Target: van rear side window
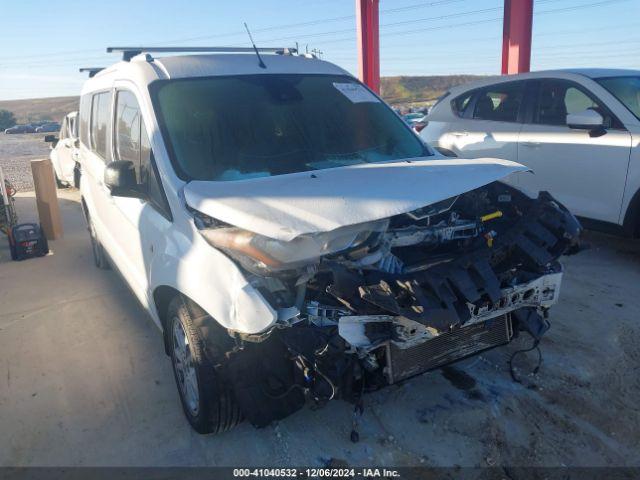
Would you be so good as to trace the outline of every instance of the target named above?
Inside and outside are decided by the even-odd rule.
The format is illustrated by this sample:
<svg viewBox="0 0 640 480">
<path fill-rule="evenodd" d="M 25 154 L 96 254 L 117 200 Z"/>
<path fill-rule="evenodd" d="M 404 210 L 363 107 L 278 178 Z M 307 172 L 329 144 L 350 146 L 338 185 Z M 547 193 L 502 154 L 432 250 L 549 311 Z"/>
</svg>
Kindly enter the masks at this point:
<svg viewBox="0 0 640 480">
<path fill-rule="evenodd" d="M 91 123 L 90 144 L 92 150 L 104 159 L 107 159 L 107 129 L 110 117 L 111 97 L 111 92 L 104 92 L 93 95 L 91 114 Z"/>
</svg>

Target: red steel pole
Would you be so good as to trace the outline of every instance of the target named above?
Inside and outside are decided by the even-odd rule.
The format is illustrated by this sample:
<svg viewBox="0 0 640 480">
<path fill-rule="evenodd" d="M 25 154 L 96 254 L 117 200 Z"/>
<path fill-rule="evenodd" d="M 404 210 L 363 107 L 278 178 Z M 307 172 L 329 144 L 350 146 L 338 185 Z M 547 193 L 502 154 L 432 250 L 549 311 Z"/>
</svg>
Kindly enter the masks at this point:
<svg viewBox="0 0 640 480">
<path fill-rule="evenodd" d="M 533 0 L 504 0 L 503 36 L 502 57 L 502 74 L 510 74 L 521 73 L 530 71 L 530 66 L 532 35 L 533 7 Z"/>
<path fill-rule="evenodd" d="M 379 0 L 356 0 L 357 37 L 358 43 L 359 71 L 359 79 L 378 94 L 380 91 L 380 75 L 379 52 Z"/>
</svg>

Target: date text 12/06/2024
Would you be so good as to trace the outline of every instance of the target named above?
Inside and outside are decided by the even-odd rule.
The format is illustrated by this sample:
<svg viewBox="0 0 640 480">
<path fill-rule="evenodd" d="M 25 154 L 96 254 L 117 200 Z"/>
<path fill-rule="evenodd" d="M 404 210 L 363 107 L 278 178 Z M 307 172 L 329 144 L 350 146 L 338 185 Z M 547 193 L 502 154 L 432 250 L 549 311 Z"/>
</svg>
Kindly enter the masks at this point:
<svg viewBox="0 0 640 480">
<path fill-rule="evenodd" d="M 272 477 L 273 478 L 400 478 L 400 474 L 398 470 L 383 468 L 306 468 L 302 469 L 292 468 L 258 468 L 252 469 L 246 468 L 244 469 L 233 469 L 233 476 L 237 478 L 247 477 L 262 478 Z"/>
</svg>

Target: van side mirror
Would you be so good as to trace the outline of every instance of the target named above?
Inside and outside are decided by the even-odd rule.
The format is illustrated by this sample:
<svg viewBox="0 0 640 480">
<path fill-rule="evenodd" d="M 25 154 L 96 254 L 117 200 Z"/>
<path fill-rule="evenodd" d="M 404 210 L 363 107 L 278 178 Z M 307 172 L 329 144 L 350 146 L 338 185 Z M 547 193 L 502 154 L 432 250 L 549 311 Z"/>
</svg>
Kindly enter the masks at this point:
<svg viewBox="0 0 640 480">
<path fill-rule="evenodd" d="M 592 109 L 588 109 L 581 112 L 566 115 L 566 124 L 573 129 L 581 129 L 592 130 L 604 128 L 604 120 L 601 114 Z"/>
<path fill-rule="evenodd" d="M 133 162 L 121 160 L 122 161 L 114 161 L 107 164 L 104 171 L 104 183 L 110 191 L 112 196 L 136 198 L 145 198 L 137 183 L 135 170 Z"/>
</svg>

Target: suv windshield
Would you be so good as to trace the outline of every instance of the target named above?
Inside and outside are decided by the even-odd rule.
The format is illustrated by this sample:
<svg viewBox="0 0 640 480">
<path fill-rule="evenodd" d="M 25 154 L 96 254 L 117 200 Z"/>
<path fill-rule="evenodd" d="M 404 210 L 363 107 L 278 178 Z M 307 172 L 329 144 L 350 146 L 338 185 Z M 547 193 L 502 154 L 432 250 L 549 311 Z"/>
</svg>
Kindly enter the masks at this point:
<svg viewBox="0 0 640 480">
<path fill-rule="evenodd" d="M 358 82 L 347 76 L 284 74 L 263 74 L 160 81 L 152 85 L 152 94 L 160 125 L 178 175 L 187 180 L 234 180 L 299 172 L 356 164 L 427 156 L 432 154 L 418 137 L 383 103 Z"/>
<path fill-rule="evenodd" d="M 618 99 L 627 109 L 633 113 L 636 118 L 640 119 L 640 76 L 627 76 L 623 77 L 616 77 L 595 79 L 596 81 Z"/>
</svg>

